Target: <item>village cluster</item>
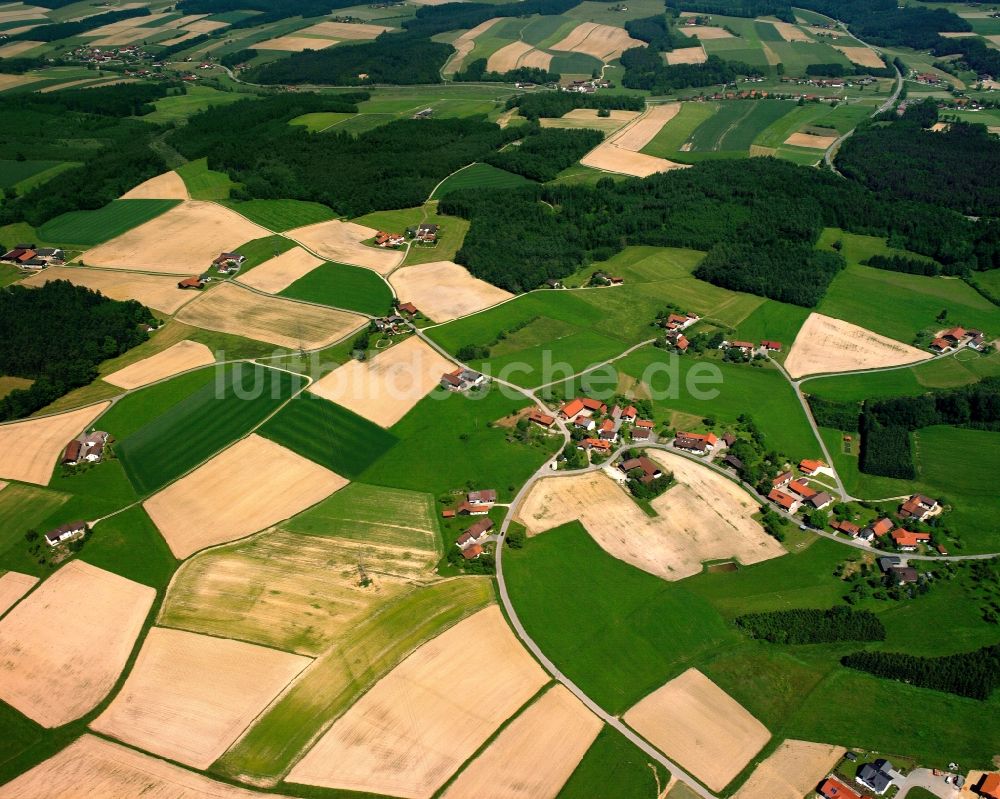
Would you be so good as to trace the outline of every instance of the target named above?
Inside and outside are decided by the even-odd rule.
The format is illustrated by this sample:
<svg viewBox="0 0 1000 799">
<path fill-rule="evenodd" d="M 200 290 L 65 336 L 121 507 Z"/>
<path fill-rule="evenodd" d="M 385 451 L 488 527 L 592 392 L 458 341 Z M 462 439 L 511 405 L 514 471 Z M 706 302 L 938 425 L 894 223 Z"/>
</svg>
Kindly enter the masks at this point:
<svg viewBox="0 0 1000 799">
<path fill-rule="evenodd" d="M 414 227 L 407 229 L 405 235 L 381 230 L 377 231 L 371 242 L 376 246 L 384 249 L 397 248 L 405 244 L 408 238 L 419 244 L 428 245 L 436 245 L 441 227 L 437 224 L 424 222 Z M 425 109 L 429 116 L 431 109 Z M 425 112 L 417 112 L 422 114 Z"/>
<path fill-rule="evenodd" d="M 494 506 L 497 498 L 497 492 L 492 489 L 469 491 L 460 505 L 453 509 L 447 509 L 442 512 L 443 518 L 449 519 L 458 516 L 466 517 L 475 516 L 481 517 L 458 536 L 455 543 L 461 552 L 463 558 L 468 561 L 478 559 L 484 552 L 483 546 L 494 526 L 493 522 L 487 515 Z"/>
<path fill-rule="evenodd" d="M 234 252 L 223 252 L 212 262 L 211 267 L 220 275 L 231 277 L 239 273 L 246 260 L 242 254 Z M 178 289 L 201 289 L 212 280 L 212 275 L 211 271 L 195 276 L 185 278 L 178 282 Z"/>
</svg>

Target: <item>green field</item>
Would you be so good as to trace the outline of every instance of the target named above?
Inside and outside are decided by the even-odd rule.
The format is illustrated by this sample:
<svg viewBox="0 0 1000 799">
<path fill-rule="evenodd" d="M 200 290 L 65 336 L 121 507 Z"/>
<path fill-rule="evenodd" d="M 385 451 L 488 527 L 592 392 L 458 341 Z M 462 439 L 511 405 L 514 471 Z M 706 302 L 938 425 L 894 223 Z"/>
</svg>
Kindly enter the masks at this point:
<svg viewBox="0 0 1000 799">
<path fill-rule="evenodd" d="M 809 309 L 768 299 L 736 326 L 740 339 L 752 341 L 756 343 L 764 339 L 781 342 L 783 346 L 782 352 L 775 355 L 780 359 L 787 354 L 801 327 L 810 313 Z"/>
<path fill-rule="evenodd" d="M 261 434 L 345 477 L 355 479 L 396 444 L 396 437 L 390 432 L 340 406 L 308 393 L 304 393 L 292 401 L 260 428 Z"/>
<path fill-rule="evenodd" d="M 276 232 L 280 232 L 332 219 L 337 216 L 330 208 L 319 203 L 288 199 L 283 200 L 251 200 L 242 202 L 226 201 L 222 203 L 255 223 Z"/>
<path fill-rule="evenodd" d="M 245 260 L 237 276 L 243 275 L 255 267 L 295 247 L 295 242 L 283 236 L 275 234 L 270 236 L 266 236 L 246 243 L 237 248 L 237 252 L 244 256 Z"/>
<path fill-rule="evenodd" d="M 215 106 L 228 104 L 243 100 L 252 99 L 255 95 L 232 92 L 224 92 L 205 86 L 186 86 L 186 94 L 169 96 L 154 102 L 155 111 L 140 118 L 152 123 L 159 124 L 173 123 L 182 124 L 196 113 Z"/>
<path fill-rule="evenodd" d="M 178 564 L 158 530 L 141 507 L 136 506 L 103 521 L 97 525 L 80 556 L 86 562 L 146 585 L 160 589 L 165 588 Z"/>
<path fill-rule="evenodd" d="M 613 796 L 617 799 L 646 799 L 656 795 L 657 782 L 647 756 L 613 728 L 605 725 L 558 795 L 558 799 L 591 799 L 596 796 Z M 656 765 L 661 786 L 668 782 L 669 778 L 662 767 Z"/>
<path fill-rule="evenodd" d="M 663 127 L 641 151 L 646 154 L 671 160 L 677 160 L 677 154 L 681 152 L 681 148 L 690 138 L 695 130 L 708 121 L 719 110 L 720 104 L 708 102 L 685 102 L 675 117 Z"/>
<path fill-rule="evenodd" d="M 23 534 L 29 530 L 39 528 L 71 498 L 69 494 L 33 486 L 18 484 L 10 484 L 0 491 L 0 556 L 6 561 L 5 554 L 12 548 L 23 548 Z"/>
<path fill-rule="evenodd" d="M 439 496 L 451 490 L 470 490 L 476 487 L 494 487 L 502 497 L 512 497 L 520 485 L 552 455 L 558 443 L 554 438 L 544 444 L 509 442 L 506 429 L 493 427 L 490 423 L 509 415 L 528 404 L 526 399 L 507 399 L 495 388 L 483 394 L 468 396 L 438 389 L 418 403 L 390 432 L 400 440 L 360 475 L 359 479 L 367 483 L 415 490 Z"/>
<path fill-rule="evenodd" d="M 301 379 L 287 373 L 245 364 L 238 364 L 221 370 L 209 369 L 192 373 L 199 378 L 204 372 L 208 379 L 198 389 L 170 405 L 151 420 L 126 435 L 117 432 L 110 422 L 101 420 L 118 439 L 117 452 L 131 481 L 141 496 L 152 493 L 200 464 L 232 442 L 243 436 L 290 397 L 302 383 Z M 143 402 L 148 389 L 130 395 L 115 406 L 116 415 L 124 415 Z M 169 387 L 173 380 L 152 388 Z"/>
<path fill-rule="evenodd" d="M 337 263 L 328 262 L 313 270 L 280 292 L 280 296 L 303 300 L 378 316 L 386 314 L 391 307 L 393 295 L 385 281 L 370 269 Z"/>
<path fill-rule="evenodd" d="M 226 174 L 210 170 L 207 165 L 207 159 L 204 158 L 189 162 L 180 167 L 176 171 L 182 178 L 192 199 L 199 200 L 223 200 L 229 198 L 231 190 L 235 185 Z"/>
<path fill-rule="evenodd" d="M 761 101 L 730 102 L 722 104 L 718 112 L 695 129 L 690 139 L 692 152 L 685 154 L 690 158 L 697 159 L 699 154 L 723 154 L 746 155 L 759 134 L 796 107 L 792 101 L 765 100 Z"/>
<path fill-rule="evenodd" d="M 57 161 L 33 160 L 22 160 L 0 159 L 0 189 L 6 190 L 29 178 L 59 166 L 64 162 Z"/>
<path fill-rule="evenodd" d="M 334 127 L 340 123 L 355 116 L 355 114 L 334 112 L 316 112 L 304 114 L 291 120 L 288 124 L 303 126 L 310 132 L 321 132 Z"/>
<path fill-rule="evenodd" d="M 178 204 L 177 200 L 116 200 L 96 211 L 75 211 L 64 213 L 38 227 L 38 235 L 46 241 L 77 245 L 92 246 L 112 239 L 162 214 Z"/>
<path fill-rule="evenodd" d="M 263 778 L 283 776 L 312 741 L 335 718 L 348 708 L 373 684 L 421 644 L 438 635 L 462 619 L 492 602 L 494 598 L 491 580 L 485 578 L 460 578 L 445 581 L 414 591 L 360 624 L 336 646 L 316 659 L 290 689 L 259 718 L 251 728 L 213 767 L 226 776 L 246 775 Z"/>
<path fill-rule="evenodd" d="M 455 173 L 444 180 L 435 190 L 432 195 L 432 199 L 437 199 L 450 192 L 465 189 L 506 189 L 533 184 L 528 179 L 484 163 L 476 163 Z"/>
</svg>

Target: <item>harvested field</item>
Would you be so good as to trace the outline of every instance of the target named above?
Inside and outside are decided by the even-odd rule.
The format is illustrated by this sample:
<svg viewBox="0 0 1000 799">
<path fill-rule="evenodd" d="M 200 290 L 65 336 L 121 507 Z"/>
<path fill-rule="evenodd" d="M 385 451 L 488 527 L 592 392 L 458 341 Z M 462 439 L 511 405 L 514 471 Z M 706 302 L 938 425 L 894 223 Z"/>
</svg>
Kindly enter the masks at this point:
<svg viewBox="0 0 1000 799">
<path fill-rule="evenodd" d="M 349 481 L 257 434 L 251 434 L 146 501 L 144 507 L 161 532 L 175 556 L 182 560 L 202 548 L 238 539 L 282 521 L 311 506 L 343 487 Z"/>
<path fill-rule="evenodd" d="M 601 730 L 603 723 L 562 685 L 556 685 L 512 722 L 482 754 L 472 761 L 443 795 L 444 799 L 478 799 L 487 795 L 493 799 L 552 799 L 557 795 Z"/>
<path fill-rule="evenodd" d="M 261 264 L 238 278 L 239 282 L 258 290 L 270 293 L 278 293 L 325 262 L 300 247 L 293 248 Z"/>
<path fill-rule="evenodd" d="M 621 718 L 669 757 L 675 760 L 714 791 L 720 791 L 739 773 L 770 738 L 767 728 L 713 682 L 696 669 L 691 668 L 650 694 L 626 712 Z"/>
<path fill-rule="evenodd" d="M 120 236 L 83 253 L 80 260 L 88 265 L 117 269 L 131 269 L 189 276 L 201 274 L 221 252 L 235 250 L 244 243 L 270 235 L 270 231 L 247 220 L 238 214 L 216 203 L 200 201 L 187 201 Z"/>
<path fill-rule="evenodd" d="M 132 389 L 149 384 L 194 368 L 211 364 L 215 362 L 214 354 L 205 344 L 187 340 L 183 340 L 162 351 L 108 375 L 103 378 L 106 382 L 124 389 Z"/>
<path fill-rule="evenodd" d="M 913 363 L 932 358 L 930 353 L 841 320 L 816 313 L 811 313 L 799 331 L 784 364 L 786 371 L 794 378 L 810 374 L 851 371 Z"/>
<path fill-rule="evenodd" d="M 134 799 L 139 796 L 149 799 L 254 799 L 261 794 L 220 782 L 134 750 L 88 734 L 81 737 L 53 756 L 0 788 L 0 799 L 36 799 L 41 796 L 70 798 L 84 796 L 106 799 Z M 288 799 L 274 793 L 275 799 Z"/>
<path fill-rule="evenodd" d="M 522 67 L 533 67 L 548 70 L 553 56 L 537 49 L 533 46 L 522 41 L 515 41 L 499 49 L 490 56 L 487 62 L 487 67 L 489 71 L 502 73 Z"/>
<path fill-rule="evenodd" d="M 700 26 L 682 26 L 678 29 L 685 35 L 702 40 L 733 38 L 732 34 L 720 27 L 698 25 Z"/>
<path fill-rule="evenodd" d="M 389 273 L 403 261 L 404 253 L 399 251 L 366 246 L 360 243 L 374 237 L 377 231 L 364 225 L 336 220 L 332 220 L 288 231 L 285 235 L 301 244 L 327 260 L 370 268 L 384 275 Z"/>
<path fill-rule="evenodd" d="M 200 34 L 210 33 L 223 28 L 228 27 L 229 23 L 204 19 L 185 25 L 183 30 Z"/>
<path fill-rule="evenodd" d="M 301 52 L 307 50 L 321 50 L 336 44 L 337 40 L 288 35 L 290 36 L 281 36 L 255 44 L 255 49 L 291 52 Z"/>
<path fill-rule="evenodd" d="M 287 776 L 290 782 L 405 797 L 412 799 L 428 799 L 504 720 L 508 718 L 548 681 L 548 677 L 522 647 L 508 627 L 499 607 L 491 606 L 464 620 L 422 646 L 377 683 L 327 731 Z M 465 687 L 473 675 L 481 675 L 473 687 Z"/>
<path fill-rule="evenodd" d="M 0 47 L 0 58 L 11 58 L 16 57 L 43 44 L 43 42 L 33 41 L 14 41 Z"/>
<path fill-rule="evenodd" d="M 488 20 L 464 32 L 456 38 L 452 45 L 456 51 L 443 69 L 444 74 L 453 74 L 461 70 L 464 64 L 464 60 L 474 48 L 476 38 L 485 32 L 502 19 L 497 17 Z"/>
<path fill-rule="evenodd" d="M 564 128 L 590 128 L 600 130 L 607 134 L 612 133 L 637 117 L 640 112 L 619 110 L 611 110 L 608 117 L 597 117 L 597 109 L 575 109 L 558 118 L 543 118 L 539 120 L 541 127 Z"/>
<path fill-rule="evenodd" d="M 707 54 L 702 46 L 697 47 L 687 47 L 678 49 L 664 54 L 667 64 L 671 65 L 684 64 L 697 64 L 704 63 L 707 59 Z"/>
<path fill-rule="evenodd" d="M 250 539 L 205 552 L 183 564 L 171 585 L 157 624 L 223 637 L 231 637 L 306 655 L 318 655 L 337 642 L 356 625 L 419 584 L 433 579 L 432 571 L 439 555 L 432 539 L 420 532 L 410 532 L 408 546 L 392 546 L 359 540 L 306 535 L 270 529 Z M 371 584 L 360 585 L 359 564 L 363 564 Z"/>
<path fill-rule="evenodd" d="M 388 428 L 395 424 L 438 384 L 443 374 L 455 368 L 453 364 L 415 336 L 413 336 L 364 362 L 352 360 L 336 369 L 309 387 L 309 392 L 342 406 L 378 425 Z"/>
<path fill-rule="evenodd" d="M 155 597 L 155 590 L 78 560 L 72 560 L 57 571 L 0 621 L 0 671 L 5 675 L 0 684 L 0 698 L 43 726 L 57 727 L 79 718 L 93 709 L 112 689 L 126 663 Z"/>
<path fill-rule="evenodd" d="M 41 286 L 52 280 L 66 280 L 76 285 L 81 285 L 100 292 L 110 298 L 120 300 L 134 299 L 151 308 L 170 314 L 175 313 L 180 307 L 194 299 L 195 293 L 178 289 L 176 278 L 161 276 L 106 270 L 98 270 L 76 267 L 52 266 L 22 281 L 20 285 Z"/>
<path fill-rule="evenodd" d="M 133 668 L 120 692 L 104 712 L 90 724 L 92 729 L 172 760 L 203 769 L 218 759 L 270 702 L 312 661 L 308 658 L 241 642 L 153 626 L 148 634 Z"/>
<path fill-rule="evenodd" d="M 815 149 L 825 150 L 835 143 L 838 137 L 835 135 L 825 136 L 798 132 L 792 134 L 785 140 L 785 144 Z"/>
<path fill-rule="evenodd" d="M 189 200 L 190 196 L 182 179 L 176 172 L 170 171 L 150 179 L 139 185 L 122 195 L 121 199 L 168 199 Z"/>
<path fill-rule="evenodd" d="M 404 302 L 412 302 L 424 315 L 438 323 L 445 322 L 483 310 L 513 297 L 509 292 L 472 276 L 466 268 L 450 261 L 440 261 L 405 267 L 393 273 L 388 280 Z"/>
<path fill-rule="evenodd" d="M 87 428 L 111 403 L 105 402 L 61 414 L 0 425 L 0 477 L 47 486 L 56 463 L 69 441 Z"/>
<path fill-rule="evenodd" d="M 29 591 L 38 581 L 37 577 L 12 571 L 0 574 L 0 617 Z"/>
<path fill-rule="evenodd" d="M 637 152 L 652 140 L 664 125 L 678 113 L 681 107 L 678 102 L 649 107 L 633 121 L 611 136 L 582 158 L 580 163 L 593 168 L 640 177 L 645 177 L 654 174 L 688 166 Z"/>
<path fill-rule="evenodd" d="M 785 22 L 773 21 L 771 23 L 786 42 L 813 42 L 812 38 L 807 35 L 799 26 Z"/>
<path fill-rule="evenodd" d="M 228 282 L 206 292 L 194 302 L 184 307 L 176 318 L 180 321 L 198 327 L 238 335 L 292 349 L 315 349 L 327 346 L 341 339 L 363 324 L 364 318 L 355 314 L 281 298 L 264 296 L 232 283 Z"/>
<path fill-rule="evenodd" d="M 0 92 L 6 91 L 12 88 L 36 82 L 42 79 L 40 76 L 8 74 L 0 74 Z"/>
<path fill-rule="evenodd" d="M 785 740 L 778 749 L 759 765 L 735 795 L 733 799 L 799 799 L 811 792 L 839 761 L 845 751 L 844 747 L 796 740 Z"/>
<path fill-rule="evenodd" d="M 872 50 L 866 47 L 831 45 L 836 49 L 843 53 L 852 63 L 865 67 L 874 68 L 884 68 L 885 65 L 880 57 Z"/>
<path fill-rule="evenodd" d="M 519 518 L 531 534 L 538 534 L 578 518 L 596 542 L 611 555 L 666 580 L 679 580 L 701 572 L 703 561 L 735 558 L 745 565 L 784 555 L 784 549 L 751 518 L 759 506 L 733 482 L 707 468 L 671 453 L 652 451 L 650 457 L 660 463 L 665 471 L 672 471 L 678 483 L 651 503 L 659 515 L 653 518 L 646 515 L 623 489 L 602 472 L 544 479 L 535 484 L 519 512 Z"/>
<path fill-rule="evenodd" d="M 635 47 L 644 47 L 645 43 L 631 38 L 623 28 L 589 22 L 584 22 L 577 26 L 562 40 L 551 46 L 552 50 L 587 54 L 605 62 L 610 62 L 620 57 L 623 51 Z"/>
<path fill-rule="evenodd" d="M 340 40 L 369 40 L 377 38 L 382 33 L 394 30 L 393 28 L 371 24 L 328 22 L 320 22 L 296 33 L 306 36 L 315 36 Z"/>
</svg>

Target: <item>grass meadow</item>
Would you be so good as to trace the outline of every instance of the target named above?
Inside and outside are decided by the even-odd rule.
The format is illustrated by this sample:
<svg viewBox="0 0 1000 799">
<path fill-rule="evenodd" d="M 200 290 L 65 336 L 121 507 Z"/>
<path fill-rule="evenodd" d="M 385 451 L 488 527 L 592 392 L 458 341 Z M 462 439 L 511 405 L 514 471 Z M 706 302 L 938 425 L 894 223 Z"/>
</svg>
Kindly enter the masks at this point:
<svg viewBox="0 0 1000 799">
<path fill-rule="evenodd" d="M 303 382 L 299 377 L 256 365 L 238 364 L 226 368 L 219 373 L 224 381 L 221 390 L 216 384 L 217 370 L 209 368 L 192 374 L 202 379 L 202 384 L 182 397 L 171 396 L 172 381 L 130 395 L 114 406 L 115 418 L 130 415 L 147 401 L 166 400 L 158 413 L 124 435 L 116 427 L 114 418 L 102 418 L 101 423 L 119 439 L 116 450 L 132 483 L 140 495 L 150 494 L 194 468 L 232 442 L 245 435 L 290 397 Z"/>
<path fill-rule="evenodd" d="M 207 165 L 207 158 L 202 158 L 185 164 L 175 170 L 183 180 L 192 199 L 199 200 L 224 200 L 229 198 L 231 189 L 236 185 L 227 174 L 210 170 Z"/>
<path fill-rule="evenodd" d="M 385 315 L 391 307 L 393 296 L 386 282 L 371 270 L 333 262 L 327 262 L 305 275 L 280 292 L 280 296 L 309 301 L 377 316 Z"/>
<path fill-rule="evenodd" d="M 432 194 L 432 199 L 438 199 L 448 193 L 464 189 L 501 189 L 516 188 L 522 186 L 529 185 L 533 182 L 520 175 L 515 174 L 484 163 L 476 163 L 453 174 L 444 180 Z"/>
<path fill-rule="evenodd" d="M 0 189 L 7 190 L 27 179 L 52 169 L 64 163 L 60 161 L 42 160 L 25 160 L 21 161 L 10 159 L 0 159 Z"/>
<path fill-rule="evenodd" d="M 206 86 L 186 86 L 186 93 L 182 95 L 175 95 L 163 98 L 154 102 L 155 111 L 140 118 L 154 124 L 182 123 L 195 114 L 212 107 L 240 101 L 253 96 L 243 93 L 225 92 Z"/>
<path fill-rule="evenodd" d="M 340 123 L 355 116 L 354 114 L 337 112 L 315 112 L 301 115 L 289 121 L 290 125 L 297 125 L 305 127 L 307 131 L 312 133 L 321 132 L 334 127 Z"/>
<path fill-rule="evenodd" d="M 178 204 L 177 200 L 116 200 L 96 211 L 74 211 L 65 213 L 48 221 L 38 228 L 39 236 L 45 240 L 76 245 L 93 246 L 114 238 L 164 213 Z"/>
<path fill-rule="evenodd" d="M 165 589 L 178 564 L 161 535 L 142 507 L 136 506 L 103 521 L 94 528 L 94 532 L 79 557 L 86 562 L 140 583 L 159 589 Z"/>
<path fill-rule="evenodd" d="M 605 725 L 558 795 L 558 799 L 591 799 L 595 796 L 614 796 L 620 799 L 645 799 L 656 794 L 657 782 L 647 756 L 615 729 Z M 663 768 L 657 765 L 661 785 L 665 785 L 669 779 Z"/>
<path fill-rule="evenodd" d="M 395 435 L 342 407 L 308 393 L 303 393 L 291 401 L 260 428 L 260 434 L 345 477 L 353 480 L 397 444 Z"/>
<path fill-rule="evenodd" d="M 280 232 L 333 219 L 336 215 L 333 210 L 320 203 L 286 199 L 278 200 L 257 200 L 242 201 L 224 201 L 223 204 L 255 223 L 276 232 Z"/>
</svg>

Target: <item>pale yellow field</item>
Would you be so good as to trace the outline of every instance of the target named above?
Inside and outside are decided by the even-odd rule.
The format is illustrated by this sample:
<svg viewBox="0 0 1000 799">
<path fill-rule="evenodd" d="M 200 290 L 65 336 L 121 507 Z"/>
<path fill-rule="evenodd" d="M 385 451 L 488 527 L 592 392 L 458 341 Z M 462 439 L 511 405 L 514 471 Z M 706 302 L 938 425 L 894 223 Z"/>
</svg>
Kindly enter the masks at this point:
<svg viewBox="0 0 1000 799">
<path fill-rule="evenodd" d="M 371 24 L 328 22 L 321 22 L 296 32 L 302 35 L 311 35 L 338 40 L 367 40 L 374 39 L 382 33 L 393 30 L 393 28 Z"/>
<path fill-rule="evenodd" d="M 7 74 L 0 74 L 0 93 L 14 87 L 21 86 L 42 80 L 42 78 L 38 76 Z"/>
<path fill-rule="evenodd" d="M 695 64 L 704 63 L 707 59 L 707 54 L 702 46 L 697 47 L 687 47 L 664 53 L 667 64 L 671 65 L 682 64 Z"/>
<path fill-rule="evenodd" d="M 238 335 L 292 349 L 315 349 L 327 346 L 343 338 L 364 323 L 365 319 L 359 315 L 282 298 L 265 296 L 230 282 L 226 282 L 205 292 L 195 301 L 185 306 L 176 317 L 180 321 L 194 326 Z"/>
<path fill-rule="evenodd" d="M 203 548 L 241 538 L 284 520 L 322 500 L 347 484 L 347 480 L 263 437 L 252 434 L 145 501 L 144 506 L 176 557 L 183 559 Z"/>
<path fill-rule="evenodd" d="M 294 534 L 283 530 L 268 530 L 250 539 L 204 552 L 184 563 L 172 582 L 157 624 L 218 636 L 227 636 L 306 655 L 319 655 L 358 623 L 374 614 L 379 608 L 433 578 L 432 570 L 439 556 L 431 533 L 412 533 L 412 546 L 393 546 L 366 541 Z M 358 565 L 363 563 L 371 584 L 361 587 Z"/>
<path fill-rule="evenodd" d="M 608 117 L 597 117 L 597 109 L 575 109 L 558 118 L 541 118 L 539 121 L 542 127 L 579 129 L 577 128 L 589 128 L 599 130 L 606 134 L 611 134 L 636 117 L 639 112 L 618 110 L 611 110 Z"/>
<path fill-rule="evenodd" d="M 197 37 L 199 34 L 189 31 L 180 33 L 182 34 L 172 39 L 159 42 L 158 44 L 164 46 L 172 46 Z"/>
<path fill-rule="evenodd" d="M 338 40 L 287 35 L 289 36 L 281 36 L 255 44 L 256 49 L 292 52 L 301 52 L 307 50 L 321 50 L 336 44 Z"/>
<path fill-rule="evenodd" d="M 466 268 L 450 261 L 440 261 L 405 267 L 396 271 L 388 279 L 402 302 L 412 302 L 426 316 L 436 322 L 441 323 L 474 313 L 510 299 L 513 295 L 506 291 L 472 276 Z"/>
<path fill-rule="evenodd" d="M 238 214 L 216 203 L 192 200 L 184 202 L 155 218 L 119 236 L 84 253 L 79 260 L 87 265 L 119 269 L 131 269 L 189 276 L 203 273 L 221 252 L 234 251 L 249 241 L 271 235 L 270 231 L 247 220 Z"/>
<path fill-rule="evenodd" d="M 214 354 L 206 345 L 185 339 L 164 350 L 123 368 L 104 377 L 104 381 L 125 389 L 132 389 L 152 383 L 188 370 L 214 363 Z"/>
<path fill-rule="evenodd" d="M 790 739 L 783 742 L 778 749 L 758 766 L 736 794 L 733 799 L 800 799 L 813 790 L 839 761 L 846 750 L 840 746 L 799 741 Z"/>
<path fill-rule="evenodd" d="M 121 199 L 168 199 L 189 200 L 190 197 L 183 179 L 176 172 L 170 171 L 150 179 L 139 185 L 122 195 Z"/>
<path fill-rule="evenodd" d="M 456 51 L 443 69 L 444 74 L 453 74 L 461 70 L 465 59 L 474 48 L 476 38 L 501 20 L 499 18 L 491 18 L 459 35 L 452 43 Z"/>
<path fill-rule="evenodd" d="M 383 427 L 392 427 L 438 384 L 443 374 L 455 368 L 453 364 L 415 336 L 411 337 L 363 362 L 352 359 L 310 386 L 308 391 L 319 397 L 334 402 Z"/>
<path fill-rule="evenodd" d="M 833 144 L 839 138 L 836 135 L 826 136 L 797 132 L 792 134 L 785 140 L 785 144 L 815 149 L 825 150 Z"/>
<path fill-rule="evenodd" d="M 255 289 L 269 293 L 278 293 L 325 262 L 300 247 L 295 247 L 261 264 L 245 274 L 238 277 L 238 281 Z"/>
<path fill-rule="evenodd" d="M 853 63 L 861 66 L 875 68 L 884 68 L 885 65 L 880 57 L 872 50 L 866 47 L 831 45 L 840 51 Z"/>
<path fill-rule="evenodd" d="M 638 177 L 643 177 L 688 166 L 637 152 L 651 141 L 663 126 L 677 114 L 680 108 L 679 102 L 660 105 L 650 106 L 633 121 L 608 138 L 581 159 L 580 163 L 593 168 Z"/>
<path fill-rule="evenodd" d="M 626 712 L 622 719 L 670 758 L 675 760 L 714 791 L 720 791 L 743 769 L 770 738 L 767 728 L 713 682 L 696 669 L 691 668 L 650 694 Z"/>
<path fill-rule="evenodd" d="M 12 571 L 0 574 L 0 617 L 29 591 L 38 581 L 37 577 Z"/>
<path fill-rule="evenodd" d="M 784 40 L 788 42 L 813 42 L 812 38 L 807 35 L 800 27 L 786 22 L 776 21 L 770 22 L 777 30 Z"/>
<path fill-rule="evenodd" d="M 787 372 L 794 378 L 809 374 L 850 371 L 914 363 L 931 358 L 932 354 L 841 320 L 812 312 L 798 333 L 784 365 Z"/>
<path fill-rule="evenodd" d="M 57 461 L 69 441 L 87 428 L 111 403 L 104 402 L 61 414 L 0 425 L 0 477 L 47 486 Z"/>
<path fill-rule="evenodd" d="M 613 556 L 666 580 L 679 580 L 701 572 L 703 561 L 734 558 L 745 564 L 754 563 L 783 555 L 785 550 L 751 518 L 759 506 L 734 483 L 706 467 L 671 453 L 650 451 L 650 457 L 660 463 L 664 471 L 672 471 L 678 482 L 651 503 L 659 516 L 649 518 L 622 488 L 601 472 L 550 478 L 536 482 L 517 515 L 531 534 L 538 534 L 573 520 L 579 520 L 598 544 Z"/>
<path fill-rule="evenodd" d="M 551 50 L 584 53 L 606 62 L 619 58 L 624 50 L 636 47 L 644 47 L 645 43 L 631 38 L 623 28 L 589 22 L 585 22 L 577 26 L 562 40 L 551 46 Z"/>
<path fill-rule="evenodd" d="M 679 29 L 685 35 L 703 40 L 732 38 L 732 35 L 728 31 L 721 27 L 707 26 L 680 26 Z"/>
<path fill-rule="evenodd" d="M 576 767 L 602 728 L 603 723 L 562 685 L 556 685 L 535 702 L 507 727 L 485 751 L 469 764 L 443 795 L 443 799 L 480 799 L 487 796 L 493 799 L 554 799 Z"/>
<path fill-rule="evenodd" d="M 384 275 L 389 273 L 402 262 L 405 254 L 401 251 L 371 247 L 361 244 L 361 242 L 374 237 L 377 231 L 356 223 L 332 220 L 288 231 L 286 235 L 327 260 L 367 267 Z"/>
<path fill-rule="evenodd" d="M 40 19 L 45 18 L 49 9 L 40 7 L 23 4 L 10 4 L 0 11 L 0 22 L 16 21 L 34 19 Z"/>
<path fill-rule="evenodd" d="M 29 771 L 0 787 L 0 799 L 82 799 L 86 797 L 105 799 L 193 799 L 256 799 L 259 793 L 212 780 L 202 775 L 92 735 L 87 734 Z M 279 794 L 268 794 L 276 799 L 289 799 Z"/>
<path fill-rule="evenodd" d="M 227 27 L 229 23 L 219 21 L 207 20 L 202 20 L 191 23 L 184 26 L 184 30 L 198 34 L 209 33 Z"/>
<path fill-rule="evenodd" d="M 0 47 L 0 58 L 12 58 L 20 55 L 44 43 L 36 41 L 14 41 Z"/>
<path fill-rule="evenodd" d="M 120 692 L 100 716 L 91 723 L 92 729 L 174 761 L 204 769 L 221 756 L 267 705 L 312 661 L 308 658 L 241 642 L 153 626 L 148 634 L 133 668 Z"/>
<path fill-rule="evenodd" d="M 960 38 L 976 37 L 978 34 L 973 31 L 964 32 L 958 31 L 960 32 L 939 32 L 938 36 L 939 35 L 945 38 L 949 38 L 953 39 Z"/>
<path fill-rule="evenodd" d="M 113 687 L 126 663 L 156 594 L 153 589 L 77 560 L 72 560 L 57 571 L 0 621 L 0 671 L 5 677 L 0 683 L 0 698 L 43 726 L 56 727 L 79 718 L 94 708 Z"/>
<path fill-rule="evenodd" d="M 520 645 L 496 606 L 491 606 L 464 620 L 422 646 L 373 687 L 326 732 L 289 774 L 289 782 L 391 795 L 411 799 L 428 799 L 504 720 L 508 718 L 548 681 L 548 677 Z"/>
<path fill-rule="evenodd" d="M 547 70 L 552 60 L 552 55 L 539 50 L 523 41 L 515 41 L 499 49 L 490 56 L 487 62 L 487 70 L 502 73 L 521 67 L 534 67 Z"/>
<path fill-rule="evenodd" d="M 196 292 L 180 290 L 177 286 L 177 279 L 172 277 L 123 272 L 116 270 L 99 270 L 76 267 L 52 266 L 21 281 L 21 285 L 39 287 L 52 280 L 64 280 L 99 291 L 109 298 L 120 300 L 134 299 L 151 308 L 172 315 L 182 306 L 198 296 Z"/>
</svg>

